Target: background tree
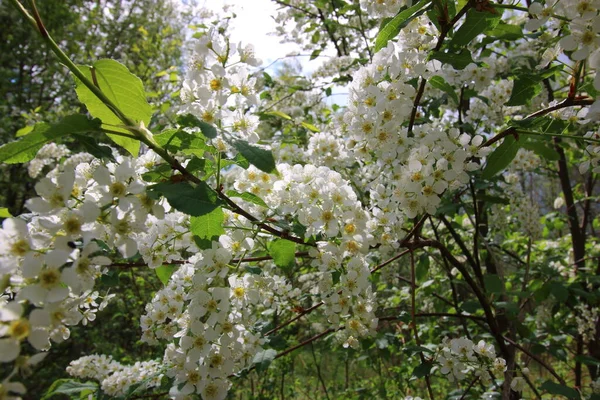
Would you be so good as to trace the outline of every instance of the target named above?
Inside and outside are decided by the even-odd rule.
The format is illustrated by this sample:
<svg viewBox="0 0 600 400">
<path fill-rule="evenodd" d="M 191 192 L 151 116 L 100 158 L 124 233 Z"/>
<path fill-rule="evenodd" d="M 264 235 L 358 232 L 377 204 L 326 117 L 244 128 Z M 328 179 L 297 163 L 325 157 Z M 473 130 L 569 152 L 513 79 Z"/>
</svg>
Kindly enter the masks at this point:
<svg viewBox="0 0 600 400">
<path fill-rule="evenodd" d="M 39 12 L 44 15 L 48 29 L 64 47 L 65 53 L 77 64 L 89 64 L 101 58 L 112 58 L 124 64 L 142 80 L 153 104 L 164 111 L 168 109 L 173 96 L 177 97 L 178 85 L 178 75 L 182 66 L 183 43 L 187 25 L 193 21 L 194 15 L 179 4 L 170 0 L 68 0 L 57 2 L 39 2 Z M 53 56 L 36 33 L 20 20 L 20 15 L 9 2 L 1 2 L 0 7 L 0 23 L 11 28 L 0 31 L 0 72 L 4 78 L 0 83 L 0 144 L 14 139 L 18 131 L 40 121 L 54 122 L 69 113 L 83 109 L 73 89 L 74 84 L 69 72 L 61 64 L 52 62 Z M 0 183 L 4 189 L 0 195 L 0 203 L 16 214 L 23 212 L 24 200 L 32 194 L 33 184 L 25 169 L 18 165 L 2 166 Z"/>
</svg>

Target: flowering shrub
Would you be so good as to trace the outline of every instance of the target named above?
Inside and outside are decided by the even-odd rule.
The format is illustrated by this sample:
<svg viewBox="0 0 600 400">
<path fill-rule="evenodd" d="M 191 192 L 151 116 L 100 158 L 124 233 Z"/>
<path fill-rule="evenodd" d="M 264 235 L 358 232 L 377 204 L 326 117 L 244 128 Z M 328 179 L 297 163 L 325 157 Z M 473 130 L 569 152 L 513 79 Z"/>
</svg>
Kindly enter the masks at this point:
<svg viewBox="0 0 600 400">
<path fill-rule="evenodd" d="M 266 374 L 272 361 L 320 339 L 345 352 L 365 349 L 370 341 L 401 356 L 399 392 L 404 398 L 541 398 L 546 395 L 598 399 L 600 353 L 598 260 L 600 256 L 598 190 L 599 154 L 596 64 L 600 54 L 598 5 L 588 0 L 505 4 L 486 1 L 390 1 L 280 2 L 280 34 L 309 48 L 329 39 L 339 56 L 316 71 L 314 86 L 279 96 L 284 81 L 261 71 L 252 44 L 231 42 L 227 32 L 230 18 L 207 23 L 193 44 L 175 121 L 155 121 L 141 82 L 117 61 L 99 60 L 91 66 L 74 66 L 44 28 L 42 17 L 12 1 L 75 77 L 77 95 L 91 116 L 72 115 L 53 125 L 38 124 L 24 137 L 0 147 L 0 162 L 27 163 L 31 177 L 41 177 L 34 188 L 38 195 L 25 203 L 30 213 L 4 219 L 0 233 L 0 362 L 10 365 L 0 385 L 0 398 L 22 395 L 27 389 L 19 377 L 25 367 L 35 367 L 52 345 L 69 339 L 71 326 L 91 324 L 116 294 L 100 293 L 96 283 L 115 266 L 140 265 L 155 271 L 162 282 L 141 317 L 141 341 L 163 350 L 163 359 L 121 363 L 106 355 L 89 355 L 72 362 L 66 372 L 89 382 L 56 384 L 48 392 L 125 398 L 145 392 L 157 397 L 223 399 L 253 371 Z M 106 134 L 106 142 L 85 141 L 86 152 L 74 152 L 59 142 L 64 135 Z M 348 106 L 325 107 L 320 97 L 330 95 L 333 84 L 347 84 Z M 319 333 L 295 337 L 291 327 L 303 318 Z M 290 20 L 307 28 L 291 33 L 284 24 Z M 322 391 L 330 395 L 317 367 Z M 298 345 L 280 345 L 296 339 Z"/>
</svg>

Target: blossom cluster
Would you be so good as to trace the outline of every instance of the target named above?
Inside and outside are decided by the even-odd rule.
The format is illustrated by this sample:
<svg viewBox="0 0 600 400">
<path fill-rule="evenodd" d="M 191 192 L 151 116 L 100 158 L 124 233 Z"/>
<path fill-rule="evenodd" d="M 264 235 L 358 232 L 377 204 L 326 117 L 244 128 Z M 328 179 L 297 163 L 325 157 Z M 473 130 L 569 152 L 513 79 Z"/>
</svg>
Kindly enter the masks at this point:
<svg viewBox="0 0 600 400">
<path fill-rule="evenodd" d="M 258 124 L 258 117 L 244 110 L 258 105 L 258 97 L 256 91 L 256 79 L 250 72 L 249 68 L 262 64 L 260 60 L 256 58 L 253 46 L 249 44 L 245 45 L 233 43 L 225 33 L 227 28 L 228 20 L 223 20 L 218 24 L 211 27 L 196 41 L 191 56 L 191 62 L 181 89 L 181 98 L 183 102 L 182 111 L 190 113 L 206 123 L 218 126 L 222 131 L 251 142 L 257 142 L 259 138 L 256 132 Z M 220 137 L 215 140 L 215 147 L 222 150 L 228 149 L 227 143 Z"/>
<path fill-rule="evenodd" d="M 473 373 L 485 383 L 491 382 L 491 373 L 502 376 L 506 369 L 506 361 L 502 358 L 496 356 L 494 346 L 481 340 L 475 345 L 470 339 L 464 338 L 459 338 L 451 339 L 445 338 L 441 345 L 441 349 L 435 361 L 440 365 L 440 372 L 448 377 L 451 382 L 464 380 L 468 374 Z"/>
<path fill-rule="evenodd" d="M 84 379 L 92 379 L 100 382 L 103 392 L 111 396 L 125 396 L 131 388 L 135 386 L 139 390 L 144 390 L 160 386 L 164 374 L 161 372 L 164 368 L 158 360 L 138 362 L 132 365 L 124 365 L 112 359 L 112 356 L 98 355 L 93 355 L 85 356 L 71 362 L 66 370 L 71 376 Z"/>
</svg>

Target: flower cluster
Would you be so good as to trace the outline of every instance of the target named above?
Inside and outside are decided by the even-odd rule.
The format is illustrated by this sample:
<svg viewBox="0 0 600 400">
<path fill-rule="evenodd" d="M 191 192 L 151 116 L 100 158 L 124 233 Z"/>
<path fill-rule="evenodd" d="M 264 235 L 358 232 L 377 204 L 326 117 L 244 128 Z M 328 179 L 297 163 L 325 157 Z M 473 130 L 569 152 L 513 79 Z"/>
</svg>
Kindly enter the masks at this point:
<svg viewBox="0 0 600 400">
<path fill-rule="evenodd" d="M 251 67 L 260 65 L 261 61 L 255 57 L 253 46 L 232 43 L 226 33 L 228 20 L 223 20 L 218 24 L 210 28 L 196 42 L 191 57 L 192 61 L 185 78 L 181 92 L 181 98 L 184 104 L 182 111 L 191 113 L 206 123 L 219 126 L 222 132 L 228 132 L 238 138 L 242 138 L 251 142 L 257 142 L 259 138 L 256 132 L 258 124 L 258 117 L 242 110 L 258 105 L 258 97 L 256 91 L 256 78 L 252 76 L 247 66 Z M 216 148 L 228 148 L 222 138 L 215 139 Z"/>
<path fill-rule="evenodd" d="M 445 338 L 442 344 L 442 348 L 435 361 L 440 365 L 440 372 L 448 377 L 451 382 L 464 380 L 469 373 L 473 373 L 485 383 L 489 383 L 491 380 L 490 372 L 501 377 L 506 369 L 506 361 L 502 358 L 496 356 L 493 345 L 485 343 L 482 339 L 476 345 L 470 340 L 466 338 L 461 338 L 451 339 Z"/>
<path fill-rule="evenodd" d="M 597 323 L 600 316 L 600 310 L 596 307 L 589 307 L 584 304 L 580 304 L 575 307 L 578 312 L 579 313 L 575 316 L 575 320 L 579 334 L 582 336 L 583 340 L 587 343 L 595 338 L 596 330 Z"/>
<path fill-rule="evenodd" d="M 112 357 L 103 355 L 88 355 L 80 358 L 71 362 L 66 370 L 71 376 L 84 379 L 92 379 L 100 382 L 102 390 L 107 394 L 111 396 L 122 396 L 126 395 L 131 387 L 136 386 L 136 388 L 141 390 L 159 387 L 164 374 L 161 372 L 164 368 L 158 360 L 138 362 L 132 365 L 124 365 L 112 359 Z"/>
</svg>

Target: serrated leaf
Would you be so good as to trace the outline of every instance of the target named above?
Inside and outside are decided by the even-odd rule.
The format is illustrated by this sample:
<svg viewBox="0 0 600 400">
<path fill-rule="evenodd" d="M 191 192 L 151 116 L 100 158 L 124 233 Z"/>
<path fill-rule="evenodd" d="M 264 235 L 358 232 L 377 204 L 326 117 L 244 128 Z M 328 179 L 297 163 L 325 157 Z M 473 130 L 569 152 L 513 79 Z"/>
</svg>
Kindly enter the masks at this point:
<svg viewBox="0 0 600 400">
<path fill-rule="evenodd" d="M 270 243 L 268 247 L 269 254 L 273 257 L 273 260 L 276 265 L 283 268 L 287 268 L 295 264 L 295 257 L 296 243 L 283 239 L 277 239 Z"/>
<path fill-rule="evenodd" d="M 267 204 L 259 197 L 258 196 L 248 192 L 240 193 L 239 193 L 235 191 L 231 190 L 226 192 L 227 197 L 237 197 L 242 199 L 248 202 L 258 205 L 262 207 L 269 208 Z"/>
<path fill-rule="evenodd" d="M 276 350 L 271 349 L 267 349 L 256 353 L 253 359 L 253 363 L 257 372 L 262 372 L 267 370 L 269 366 L 275 358 L 277 354 Z"/>
<path fill-rule="evenodd" d="M 449 64 L 454 68 L 460 70 L 464 69 L 468 65 L 474 62 L 471 55 L 471 52 L 465 49 L 464 49 L 458 53 L 449 53 L 438 51 L 432 51 L 429 56 L 429 59 L 434 59 L 439 61 L 445 64 Z"/>
<path fill-rule="evenodd" d="M 301 122 L 301 126 L 302 126 L 307 129 L 313 132 L 320 132 L 319 127 L 318 129 L 315 125 L 305 122 Z"/>
<path fill-rule="evenodd" d="M 266 112 L 263 114 L 268 115 L 275 116 L 286 120 L 290 120 L 293 118 L 287 114 L 280 111 L 268 111 L 270 112 Z"/>
<path fill-rule="evenodd" d="M 142 122 L 148 127 L 153 110 L 146 100 L 146 95 L 141 80 L 133 74 L 123 65 L 115 60 L 102 59 L 97 61 L 91 66 L 79 66 L 80 70 L 90 81 L 94 82 L 107 97 L 128 117 L 138 123 Z M 76 90 L 79 100 L 85 105 L 92 116 L 100 119 L 106 128 L 120 132 L 129 133 L 127 129 L 122 126 L 123 122 L 99 99 L 76 77 Z M 117 144 L 121 146 L 134 156 L 138 156 L 140 142 L 135 139 L 109 134 L 108 136 Z"/>
<path fill-rule="evenodd" d="M 161 195 L 165 197 L 171 206 L 184 213 L 193 216 L 201 216 L 211 212 L 217 208 L 222 206 L 223 202 L 219 199 L 217 193 L 204 182 L 202 182 L 195 187 L 186 182 L 180 182 L 176 183 L 168 182 L 164 182 L 148 187 L 148 193 L 153 196 Z"/>
<path fill-rule="evenodd" d="M 236 140 L 233 144 L 233 146 L 248 162 L 264 172 L 271 173 L 276 172 L 275 160 L 271 151 L 251 144 L 242 140 Z"/>
<path fill-rule="evenodd" d="M 381 29 L 378 34 L 375 43 L 375 53 L 387 46 L 387 42 L 397 36 L 401 29 L 407 25 L 411 21 L 426 12 L 428 10 L 423 8 L 430 3 L 430 0 L 422 0 L 411 7 L 410 7 L 400 12 L 386 24 Z"/>
<path fill-rule="evenodd" d="M 195 116 L 191 114 L 178 115 L 177 120 L 178 124 L 187 127 L 191 127 L 200 128 L 203 135 L 209 138 L 216 138 L 218 134 L 215 126 L 199 119 Z"/>
<path fill-rule="evenodd" d="M 550 394 L 563 395 L 570 399 L 579 399 L 580 397 L 578 392 L 574 389 L 548 380 L 539 388 L 546 391 Z"/>
<path fill-rule="evenodd" d="M 201 238 L 205 238 L 210 239 L 214 237 L 217 237 L 225 233 L 223 228 L 224 214 L 222 208 L 218 207 L 210 212 L 200 216 L 194 216 L 190 218 L 190 229 L 193 234 Z"/>
<path fill-rule="evenodd" d="M 193 132 L 189 133 L 179 129 L 174 129 L 170 128 L 165 130 L 160 133 L 153 136 L 154 140 L 162 147 L 172 152 L 178 152 L 180 151 L 188 155 L 195 155 L 202 159 L 206 151 L 214 153 L 215 149 L 207 144 L 203 134 Z"/>
<path fill-rule="evenodd" d="M 530 140 L 524 141 L 521 145 L 522 148 L 532 151 L 544 159 L 550 161 L 556 161 L 560 159 L 558 152 L 554 149 L 546 145 L 542 142 L 537 140 Z"/>
<path fill-rule="evenodd" d="M 517 154 L 520 144 L 512 135 L 504 138 L 503 143 L 490 154 L 487 158 L 486 166 L 484 168 L 482 172 L 482 177 L 485 179 L 489 179 L 506 168 L 511 162 Z"/>
<path fill-rule="evenodd" d="M 534 75 L 518 75 L 513 84 L 513 90 L 508 101 L 505 105 L 510 106 L 526 105 L 533 98 L 539 94 L 542 90 L 539 77 Z"/>
<path fill-rule="evenodd" d="M 522 27 L 519 25 L 508 24 L 502 21 L 501 21 L 492 29 L 490 29 L 485 32 L 486 35 L 497 39 L 510 40 L 515 40 L 519 39 L 523 37 Z"/>
<path fill-rule="evenodd" d="M 454 100 L 455 104 L 459 105 L 459 98 L 455 91 L 453 87 L 445 81 L 443 77 L 437 75 L 430 78 L 428 82 L 431 86 L 440 90 L 446 93 Z"/>
<path fill-rule="evenodd" d="M 487 30 L 495 28 L 501 17 L 501 10 L 496 9 L 496 13 L 493 13 L 485 11 L 478 11 L 474 9 L 470 9 L 468 12 L 464 22 L 455 33 L 449 44 L 450 47 L 461 48 L 467 45 L 480 34 Z"/>
<path fill-rule="evenodd" d="M 161 265 L 155 269 L 155 272 L 160 281 L 166 286 L 169 282 L 170 278 L 177 268 L 177 266 L 173 265 Z"/>
<path fill-rule="evenodd" d="M 60 379 L 53 382 L 49 389 L 44 393 L 42 400 L 48 399 L 56 395 L 66 395 L 72 398 L 76 395 L 82 394 L 82 392 L 87 392 L 92 393 L 98 391 L 98 383 L 90 381 L 85 382 L 81 382 L 71 379 Z"/>
<path fill-rule="evenodd" d="M 76 133 L 86 134 L 92 132 L 99 132 L 100 120 L 91 120 L 83 115 L 72 115 L 64 118 L 59 122 L 55 124 L 39 123 L 34 126 L 33 131 L 16 141 L 8 143 L 0 147 L 0 161 L 9 164 L 26 162 L 33 159 L 41 147 L 48 142 L 55 140 L 63 136 Z"/>
<path fill-rule="evenodd" d="M 82 145 L 88 153 L 92 155 L 98 159 L 105 159 L 111 161 L 116 162 L 113 155 L 111 148 L 105 145 L 98 143 L 95 139 L 90 136 L 86 136 L 81 134 L 72 134 L 73 137 L 77 143 Z"/>
</svg>

